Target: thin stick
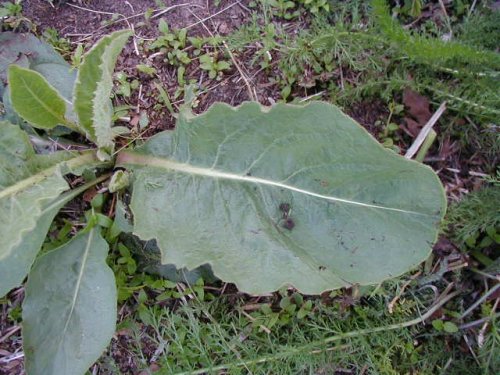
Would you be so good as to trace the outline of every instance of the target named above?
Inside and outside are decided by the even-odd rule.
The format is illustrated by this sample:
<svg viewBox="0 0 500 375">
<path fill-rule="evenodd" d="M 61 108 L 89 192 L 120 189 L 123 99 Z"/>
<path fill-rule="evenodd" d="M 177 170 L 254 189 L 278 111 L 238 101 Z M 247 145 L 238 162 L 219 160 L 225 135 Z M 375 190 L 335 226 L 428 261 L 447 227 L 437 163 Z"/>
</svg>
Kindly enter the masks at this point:
<svg viewBox="0 0 500 375">
<path fill-rule="evenodd" d="M 459 327 L 457 328 L 461 329 L 465 329 L 474 327 L 484 323 L 485 322 L 489 322 L 490 320 L 494 320 L 500 317 L 500 312 L 497 313 L 477 320 L 475 320 L 472 322 L 467 323 L 463 324 Z"/>
<path fill-rule="evenodd" d="M 449 30 L 450 39 L 449 39 L 450 41 L 453 36 L 453 31 L 451 27 L 451 24 L 450 19 L 446 10 L 446 8 L 443 2 L 443 0 L 439 0 L 439 3 L 442 10 L 444 14 L 446 20 L 446 24 Z"/>
<path fill-rule="evenodd" d="M 223 13 L 236 5 L 238 5 L 240 4 L 240 0 L 238 0 L 220 11 L 215 13 L 212 15 L 198 21 L 184 28 L 189 29 L 199 24 L 209 20 L 214 17 L 218 15 Z"/>
<path fill-rule="evenodd" d="M 68 3 L 67 4 L 68 6 L 82 10 L 93 13 L 100 14 L 110 15 L 112 16 L 116 14 L 120 16 L 125 17 L 123 14 L 119 13 L 107 12 L 103 11 L 99 11 L 83 7 L 74 4 Z"/>
<path fill-rule="evenodd" d="M 152 19 L 156 18 L 176 8 L 185 6 L 189 6 L 194 7 L 203 8 L 203 6 L 195 4 L 187 3 L 184 3 L 180 4 L 176 4 L 159 11 L 150 18 Z M 145 14 L 145 11 L 144 13 L 141 14 Z"/>
<path fill-rule="evenodd" d="M 478 0 L 474 0 L 470 8 L 468 13 L 468 17 L 470 17 L 475 8 L 477 1 Z"/>
<path fill-rule="evenodd" d="M 357 337 L 373 333 L 399 329 L 416 325 L 422 323 L 433 315 L 433 314 L 454 297 L 459 294 L 459 291 L 455 291 L 441 299 L 438 303 L 434 304 L 427 312 L 420 317 L 409 321 L 373 328 L 359 330 L 331 336 L 323 340 L 297 347 L 291 348 L 286 352 L 279 352 L 273 355 L 262 357 L 256 359 L 238 362 L 231 364 L 227 364 L 191 371 L 178 373 L 175 375 L 197 375 L 207 373 L 212 373 L 218 371 L 226 370 L 234 366 L 238 366 L 239 367 L 274 361 L 308 351 L 310 353 L 314 352 L 311 347 L 320 346 L 347 338 Z"/>
<path fill-rule="evenodd" d="M 230 56 L 230 57 L 245 83 L 249 97 L 252 101 L 257 101 L 257 95 L 254 87 L 252 91 L 252 87 L 249 82 L 248 79 L 245 74 L 240 67 L 237 61 L 232 52 L 225 41 L 223 41 L 223 43 L 226 49 Z"/>
<path fill-rule="evenodd" d="M 134 18 L 143 16 L 148 12 L 142 12 L 126 17 L 125 15 L 118 13 L 105 12 L 97 11 L 90 9 L 71 4 L 67 4 L 78 9 L 91 12 L 100 14 L 113 15 L 117 14 L 120 18 L 116 20 L 110 22 L 98 28 L 94 33 L 86 34 L 66 34 L 66 36 L 81 36 L 85 35 L 85 37 L 81 39 L 76 42 L 72 42 L 73 44 L 85 41 L 85 40 L 91 38 L 95 34 L 104 29 L 116 23 L 121 22 L 126 22 L 130 26 L 128 20 Z M 186 6 L 201 7 L 201 6 L 188 3 L 179 4 L 173 5 L 164 9 L 158 9 L 153 11 L 152 19 L 157 17 L 177 8 Z M 134 38 L 138 36 L 134 32 Z"/>
<path fill-rule="evenodd" d="M 238 63 L 232 52 L 229 48 L 226 42 L 223 40 L 222 42 L 232 61 L 235 66 L 240 74 L 241 77 L 245 83 L 249 97 L 252 101 L 257 101 L 257 97 L 256 93 L 252 88 L 250 84 L 246 75 L 241 68 Z M 191 12 L 192 15 L 197 18 L 202 25 L 213 38 L 215 36 L 205 24 L 204 20 L 203 20 L 195 14 L 196 13 Z M 207 18 L 210 19 L 210 17 Z"/>
<path fill-rule="evenodd" d="M 417 273 L 410 277 L 410 279 L 405 282 L 402 286 L 400 291 L 399 292 L 391 301 L 388 305 L 388 310 L 391 315 L 392 313 L 395 305 L 410 283 L 418 277 L 421 273 L 421 271 L 418 271 Z"/>
<path fill-rule="evenodd" d="M 473 304 L 461 315 L 460 319 L 462 319 L 469 314 L 482 303 L 491 295 L 497 291 L 500 287 L 500 284 L 497 284 L 496 286 L 491 289 Z"/>
<path fill-rule="evenodd" d="M 417 152 L 420 147 L 427 137 L 432 128 L 444 112 L 446 109 L 446 102 L 443 102 L 438 109 L 432 116 L 426 124 L 422 129 L 412 145 L 407 151 L 405 155 L 406 159 L 411 159 Z"/>
<path fill-rule="evenodd" d="M 8 338 L 15 333 L 21 329 L 21 326 L 16 326 L 8 332 L 3 336 L 0 339 L 0 343 L 4 342 Z"/>
</svg>

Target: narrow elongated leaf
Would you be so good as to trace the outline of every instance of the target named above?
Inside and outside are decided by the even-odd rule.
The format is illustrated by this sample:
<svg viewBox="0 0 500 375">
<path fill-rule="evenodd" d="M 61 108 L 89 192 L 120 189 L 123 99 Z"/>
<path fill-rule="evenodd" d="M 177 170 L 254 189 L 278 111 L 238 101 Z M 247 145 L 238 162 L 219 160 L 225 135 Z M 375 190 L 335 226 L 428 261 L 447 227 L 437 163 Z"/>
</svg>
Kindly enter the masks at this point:
<svg viewBox="0 0 500 375">
<path fill-rule="evenodd" d="M 27 136 L 20 128 L 5 122 L 0 122 L 0 239 L 0 261 L 9 256 L 14 249 L 21 244 L 24 235 L 35 228 L 39 219 L 43 214 L 43 208 L 52 202 L 64 191 L 68 189 L 68 185 L 64 178 L 64 174 L 74 172 L 76 168 L 83 166 L 93 167 L 96 162 L 94 154 L 88 153 L 80 155 L 67 152 L 60 152 L 50 155 L 35 155 Z"/>
<path fill-rule="evenodd" d="M 22 241 L 13 249 L 9 255 L 0 261 L 0 275 L 3 275 L 0 279 L 0 298 L 12 289 L 20 285 L 28 273 L 36 257 L 44 242 L 45 238 L 55 216 L 64 205 L 72 199 L 93 185 L 93 181 L 70 191 L 66 192 L 58 197 L 48 204 L 44 206 L 34 228 L 24 233 L 22 237 Z"/>
<path fill-rule="evenodd" d="M 11 65 L 8 74 L 11 101 L 16 112 L 35 127 L 46 129 L 54 128 L 55 126 L 67 124 L 67 120 L 65 119 L 66 107 L 65 103 L 58 93 L 45 79 L 41 74 L 31 70 L 22 68 L 16 65 Z"/>
<path fill-rule="evenodd" d="M 23 307 L 23 339 L 27 373 L 31 375 L 44 374 L 82 375 L 96 361 L 109 343 L 115 330 L 117 292 L 113 273 L 106 263 L 108 245 L 100 235 L 98 226 L 84 234 L 80 234 L 68 243 L 44 255 L 38 259 L 29 275 Z"/>
<path fill-rule="evenodd" d="M 134 219 L 134 233 L 145 240 L 156 239 L 162 252 L 162 262 L 191 269 L 206 263 L 210 264 L 216 276 L 224 280 L 236 283 L 241 290 L 252 293 L 262 293 L 275 290 L 284 285 L 292 285 L 304 292 L 314 294 L 355 283 L 372 284 L 405 272 L 426 258 L 437 235 L 439 222 L 444 214 L 446 203 L 443 189 L 437 177 L 430 168 L 413 161 L 406 160 L 381 146 L 360 126 L 334 106 L 324 103 L 312 103 L 303 107 L 282 105 L 266 108 L 254 103 L 247 103 L 235 109 L 223 104 L 216 104 L 204 114 L 196 117 L 181 116 L 175 131 L 162 133 L 152 138 L 140 149 L 119 153 L 118 163 L 132 170 L 134 178 L 131 208 Z"/>
<path fill-rule="evenodd" d="M 104 152 L 108 152 L 112 151 L 113 145 L 113 131 L 111 130 L 113 110 L 110 101 L 110 96 L 113 84 L 112 79 L 112 75 L 116 62 L 118 56 L 130 35 L 130 31 L 119 31 L 102 38 L 85 56 L 84 60 L 80 67 L 77 78 L 74 91 L 74 107 L 79 119 L 79 123 L 87 134 L 88 138 L 97 144 Z"/>
<path fill-rule="evenodd" d="M 62 205 L 55 205 L 49 204 L 42 212 L 34 228 L 30 231 L 24 233 L 22 240 L 18 245 L 13 248 L 10 254 L 0 261 L 0 273 L 2 276 L 0 279 L 0 297 L 4 296 L 12 289 L 21 285 L 22 282 L 28 273 L 44 241 L 48 231 L 52 223 L 53 219 L 58 212 Z"/>
</svg>

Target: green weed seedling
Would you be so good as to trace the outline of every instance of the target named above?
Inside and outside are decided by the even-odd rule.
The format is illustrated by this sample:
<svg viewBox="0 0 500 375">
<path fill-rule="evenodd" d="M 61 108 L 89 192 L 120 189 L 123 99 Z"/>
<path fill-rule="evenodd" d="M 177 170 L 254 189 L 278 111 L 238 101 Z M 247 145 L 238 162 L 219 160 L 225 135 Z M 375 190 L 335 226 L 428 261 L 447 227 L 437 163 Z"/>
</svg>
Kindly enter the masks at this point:
<svg viewBox="0 0 500 375">
<path fill-rule="evenodd" d="M 161 18 L 159 25 L 160 36 L 148 46 L 150 50 L 159 50 L 167 57 L 163 60 L 173 66 L 176 66 L 180 64 L 186 65 L 192 62 L 188 54 L 184 49 L 186 46 L 187 30 L 183 29 L 175 31 L 171 31 L 167 23 Z"/>
<path fill-rule="evenodd" d="M 216 78 L 219 79 L 221 78 L 223 71 L 230 69 L 231 63 L 228 61 L 218 59 L 217 51 L 213 53 L 208 53 L 204 54 L 199 57 L 200 64 L 200 68 L 208 72 L 209 78 L 214 79 Z"/>
<path fill-rule="evenodd" d="M 191 45 L 194 50 L 192 51 L 193 56 L 198 57 L 202 52 L 205 45 L 207 41 L 207 39 L 202 37 L 188 37 L 189 44 Z"/>
<path fill-rule="evenodd" d="M 120 95 L 127 98 L 131 97 L 132 91 L 138 89 L 140 82 L 136 79 L 130 80 L 129 76 L 124 72 L 118 72 L 115 76 L 118 84 L 114 94 Z"/>
<path fill-rule="evenodd" d="M 79 42 L 75 50 L 71 56 L 71 64 L 73 68 L 77 68 L 81 65 L 83 56 L 84 48 L 83 44 Z"/>
<path fill-rule="evenodd" d="M 10 109 L 25 121 L 18 124 L 0 121 L 0 156 L 2 160 L 0 202 L 0 295 L 4 295 L 27 279 L 23 309 L 23 340 L 27 375 L 48 374 L 82 375 L 101 355 L 116 331 L 117 300 L 138 297 L 143 319 L 149 323 L 146 284 L 169 296 L 209 301 L 202 279 L 180 291 L 165 280 L 136 275 L 137 265 L 121 236 L 131 232 L 140 239 L 154 242 L 162 268 L 170 274 L 203 268 L 220 279 L 234 284 L 242 291 L 259 296 L 291 285 L 306 294 L 317 295 L 324 291 L 357 285 L 372 285 L 404 273 L 426 259 L 437 236 L 440 222 L 446 210 L 445 192 L 436 174 L 429 167 L 401 157 L 385 149 L 357 123 L 331 104 L 314 101 L 302 106 L 279 104 L 268 108 L 250 101 L 235 108 L 218 103 L 201 115 L 194 115 L 188 104 L 179 109 L 175 131 L 163 131 L 147 141 L 119 148 L 116 139 L 128 129 L 113 124 L 117 114 L 110 99 L 113 91 L 113 75 L 116 59 L 132 33 L 123 29 L 102 38 L 83 57 L 76 72 L 54 51 L 30 39 L 30 46 L 39 53 L 24 53 L 23 66 L 16 65 L 19 52 L 0 51 L 9 64 L 0 73 L 7 76 Z M 84 227 L 69 239 L 65 235 L 58 247 L 40 253 L 51 225 L 65 204 L 96 185 L 100 187 L 85 216 Z M 36 152 L 24 128 L 44 135 L 57 127 L 65 128 L 69 137 L 86 141 L 75 150 Z M 297 294 L 284 297 L 280 309 L 266 324 L 305 319 L 315 306 Z M 199 58 L 213 79 L 230 65 L 210 52 Z M 416 319 L 377 329 L 397 329 L 421 323 L 454 296 L 449 295 Z M 125 220 L 104 215 L 105 200 L 113 195 L 115 215 L 119 208 L 132 214 Z M 1 36 L 13 49 L 26 48 L 25 40 L 13 33 Z M 181 48 L 185 35 L 172 40 L 163 24 L 163 42 L 171 48 Z M 376 327 L 348 333 L 354 337 L 376 332 Z M 185 87 L 186 103 L 195 103 L 190 86 Z M 344 338 L 334 333 L 324 344 Z M 106 261 L 111 247 L 113 251 L 109 267 Z M 37 70 L 43 56 L 44 70 Z"/>
<path fill-rule="evenodd" d="M 330 5 L 328 1 L 329 0 L 298 0 L 299 3 L 309 12 L 313 15 L 317 15 L 322 12 L 328 13 L 330 10 Z"/>
<path fill-rule="evenodd" d="M 57 30 L 49 27 L 50 28 L 45 29 L 42 34 L 42 38 L 48 43 L 52 45 L 57 52 L 66 57 L 71 54 L 71 47 L 70 42 L 68 39 L 60 37 Z"/>
<path fill-rule="evenodd" d="M 7 30 L 16 30 L 25 25 L 31 25 L 31 22 L 26 18 L 22 16 L 22 7 L 21 0 L 16 0 L 12 2 L 4 2 L 0 3 L 0 31 Z"/>
<path fill-rule="evenodd" d="M 143 73 L 148 76 L 150 77 L 156 75 L 157 71 L 156 68 L 153 67 L 147 64 L 138 64 L 136 67 L 137 71 Z"/>
<path fill-rule="evenodd" d="M 22 7 L 21 2 L 20 0 L 16 0 L 15 2 L 4 2 L 1 4 L 0 11 L 0 17 L 16 17 L 21 15 L 22 11 Z"/>
<path fill-rule="evenodd" d="M 389 105 L 389 114 L 387 119 L 384 124 L 380 121 L 378 121 L 374 124 L 382 127 L 382 132 L 379 133 L 379 136 L 382 141 L 383 146 L 393 150 L 399 153 L 399 148 L 395 145 L 394 141 L 398 139 L 395 132 L 399 130 L 399 126 L 392 121 L 394 115 L 400 115 L 404 110 L 404 105 L 398 104 L 392 101 Z"/>
<path fill-rule="evenodd" d="M 296 18 L 300 15 L 300 11 L 297 9 L 297 5 L 294 1 L 286 0 L 265 0 L 267 4 L 270 8 L 273 16 L 282 18 L 286 20 L 290 20 Z"/>
</svg>

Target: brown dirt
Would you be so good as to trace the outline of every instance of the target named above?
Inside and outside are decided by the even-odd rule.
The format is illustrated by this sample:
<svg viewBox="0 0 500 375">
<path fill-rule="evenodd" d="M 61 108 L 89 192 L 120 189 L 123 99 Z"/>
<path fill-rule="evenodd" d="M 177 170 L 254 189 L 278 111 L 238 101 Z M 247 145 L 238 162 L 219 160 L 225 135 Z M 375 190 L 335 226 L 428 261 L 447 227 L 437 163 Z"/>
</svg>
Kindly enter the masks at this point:
<svg viewBox="0 0 500 375">
<path fill-rule="evenodd" d="M 171 9 L 157 17 L 161 10 L 154 0 L 139 0 L 131 2 L 101 1 L 70 1 L 61 3 L 53 8 L 46 0 L 33 0 L 24 5 L 23 14 L 37 25 L 39 34 L 48 28 L 54 28 L 59 32 L 59 36 L 69 39 L 74 46 L 79 43 L 84 43 L 88 48 L 101 37 L 114 30 L 133 27 L 135 34 L 121 55 L 117 64 L 116 71 L 123 71 L 129 76 L 129 80 L 138 79 L 141 84 L 140 89 L 133 92 L 131 98 L 116 98 L 115 105 L 128 105 L 133 108 L 129 114 L 130 121 L 126 125 L 133 128 L 136 124 L 142 111 L 148 115 L 149 125 L 141 135 L 145 137 L 174 126 L 174 117 L 164 108 L 153 108 L 158 101 L 158 92 L 154 83 L 161 83 L 172 99 L 178 86 L 176 68 L 163 62 L 163 57 L 152 57 L 153 52 L 142 46 L 158 36 L 158 22 L 162 17 L 172 30 L 188 27 L 188 36 L 227 35 L 249 20 L 249 11 L 246 5 L 249 1 L 234 2 L 227 0 L 222 0 L 217 7 L 211 2 L 203 0 L 192 0 L 188 2 L 176 1 L 166 9 Z M 201 72 L 195 61 L 188 65 L 185 75 L 186 81 L 193 80 L 197 82 L 197 88 L 200 93 L 197 98 L 198 105 L 193 111 L 202 112 L 215 102 L 224 102 L 235 106 L 251 98 L 245 80 L 249 83 L 255 96 L 263 104 L 273 104 L 280 96 L 275 84 L 270 84 L 266 72 L 260 71 L 249 63 L 252 57 L 253 51 L 248 49 L 240 53 L 233 53 L 233 57 L 245 76 L 234 66 L 218 80 L 208 79 L 207 74 Z M 149 64 L 157 70 L 157 77 L 152 77 L 138 73 L 136 68 L 137 64 Z M 148 10 L 155 10 L 150 20 L 145 20 L 143 13 Z M 172 101 L 176 110 L 183 101 L 182 97 Z M 219 53 L 226 55 L 226 61 L 231 59 L 222 46 Z"/>
<path fill-rule="evenodd" d="M 242 6 L 238 5 L 229 7 L 233 2 L 226 0 L 222 0 L 217 8 L 212 2 L 203 0 L 175 1 L 169 1 L 160 17 L 153 16 L 149 21 L 145 20 L 143 15 L 147 10 L 160 11 L 156 0 L 117 1 L 109 0 L 102 1 L 90 0 L 62 1 L 53 8 L 47 0 L 32 0 L 25 3 L 23 9 L 23 14 L 37 25 L 41 32 L 49 27 L 57 29 L 61 36 L 69 38 L 73 41 L 96 39 L 116 29 L 126 28 L 131 25 L 135 27 L 137 37 L 154 37 L 156 27 L 161 17 L 174 29 L 189 28 L 197 35 L 208 35 L 199 20 L 211 17 L 206 23 L 223 36 L 239 26 L 247 17 L 246 5 L 247 0 L 241 1 Z M 218 15 L 214 15 L 227 8 L 228 9 Z M 110 20 L 114 20 L 111 24 L 107 24 Z"/>
</svg>

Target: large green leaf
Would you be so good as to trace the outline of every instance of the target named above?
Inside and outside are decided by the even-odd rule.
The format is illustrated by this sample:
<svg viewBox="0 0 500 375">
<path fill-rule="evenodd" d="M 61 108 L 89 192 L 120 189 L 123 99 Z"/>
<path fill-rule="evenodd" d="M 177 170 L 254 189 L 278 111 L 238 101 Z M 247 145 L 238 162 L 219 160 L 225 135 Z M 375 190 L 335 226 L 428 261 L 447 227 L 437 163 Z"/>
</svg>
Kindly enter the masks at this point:
<svg viewBox="0 0 500 375">
<path fill-rule="evenodd" d="M 72 102 L 71 104 L 73 88 L 76 77 L 76 71 L 55 51 L 51 45 L 39 40 L 34 35 L 9 32 L 4 32 L 0 34 L 0 44 L 2 47 L 0 50 L 0 80 L 6 83 L 8 67 L 13 64 L 36 71 L 46 78 L 49 84 L 54 87 L 65 101 L 67 105 L 66 118 L 76 123 L 76 116 L 73 111 Z M 4 105 L 7 112 L 11 112 L 9 94 L 7 89 L 3 95 Z"/>
<path fill-rule="evenodd" d="M 0 297 L 4 296 L 12 289 L 20 285 L 28 273 L 44 241 L 48 231 L 52 223 L 53 219 L 63 205 L 54 204 L 50 203 L 43 210 L 33 229 L 24 233 L 21 242 L 13 248 L 9 255 L 0 261 L 0 273 L 2 276 L 0 279 Z M 57 197 L 55 203 L 60 199 Z"/>
<path fill-rule="evenodd" d="M 31 34 L 26 34 L 10 32 L 2 32 L 0 35 L 0 44 L 2 47 L 0 50 L 0 80 L 6 80 L 8 67 L 12 64 L 16 64 L 28 68 L 36 70 L 39 65 L 55 64 L 56 65 L 67 66 L 69 69 L 69 64 L 54 50 L 52 46 L 41 41 Z M 52 83 L 51 80 L 47 79 Z"/>
<path fill-rule="evenodd" d="M 9 255 L 0 261 L 0 275 L 3 275 L 0 279 L 0 298 L 12 289 L 20 285 L 28 273 L 34 261 L 44 242 L 45 238 L 54 218 L 62 207 L 71 200 L 86 190 L 96 182 L 103 179 L 100 178 L 64 193 L 42 208 L 41 214 L 32 230 L 23 233 L 22 240 L 15 248 L 13 248 Z"/>
<path fill-rule="evenodd" d="M 50 374 L 81 375 L 98 359 L 109 343 L 115 330 L 117 296 L 114 275 L 105 262 L 109 247 L 99 233 L 100 228 L 96 227 L 84 234 L 79 235 L 65 245 L 45 254 L 38 259 L 29 275 L 23 307 L 23 342 L 27 373 L 31 375 L 46 375 Z"/>
<path fill-rule="evenodd" d="M 66 105 L 63 99 L 58 93 L 46 80 L 41 74 L 31 70 L 22 68 L 16 65 L 10 65 L 8 76 L 10 91 L 10 99 L 16 112 L 27 121 L 37 128 L 51 129 L 58 125 L 68 124 L 68 122 L 65 117 L 66 109 Z"/>
<path fill-rule="evenodd" d="M 116 62 L 118 56 L 130 35 L 130 31 L 122 30 L 113 33 L 102 38 L 85 56 L 78 73 L 74 91 L 74 107 L 78 117 L 80 126 L 84 129 L 87 134 L 88 138 L 97 144 L 103 153 L 107 153 L 111 152 L 114 146 L 113 140 L 114 134 L 111 128 L 113 111 L 110 101 L 110 96 L 113 85 L 112 79 L 112 75 Z"/>
<path fill-rule="evenodd" d="M 156 239 L 162 252 L 162 262 L 192 269 L 208 262 L 217 276 L 226 281 L 234 282 L 241 290 L 252 293 L 262 293 L 275 290 L 284 285 L 292 285 L 306 293 L 316 293 L 356 283 L 372 284 L 405 272 L 426 258 L 437 235 L 439 222 L 444 215 L 446 204 L 444 192 L 438 178 L 430 168 L 413 161 L 407 160 L 383 148 L 360 126 L 334 106 L 324 103 L 313 103 L 303 107 L 280 104 L 268 109 L 255 103 L 247 103 L 235 109 L 223 104 L 215 105 L 203 115 L 193 117 L 182 115 L 174 132 L 164 132 L 152 138 L 140 150 L 120 152 L 117 163 L 132 170 L 134 177 L 131 207 L 134 219 L 134 234 L 145 240 Z"/>
<path fill-rule="evenodd" d="M 94 154 L 89 152 L 81 154 L 77 153 L 61 152 L 50 155 L 36 155 L 26 134 L 18 127 L 5 122 L 0 122 L 0 239 L 0 262 L 6 258 L 21 244 L 24 235 L 33 230 L 43 213 L 43 209 L 52 202 L 64 191 L 68 189 L 68 185 L 64 178 L 64 174 L 76 171 L 74 170 L 85 166 L 92 167 L 98 164 Z"/>
</svg>

